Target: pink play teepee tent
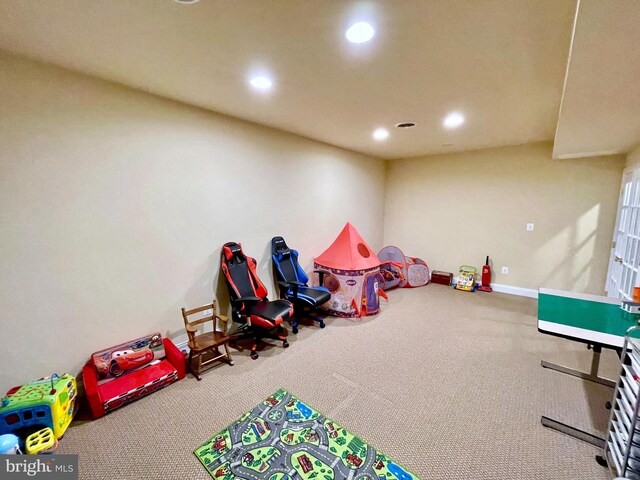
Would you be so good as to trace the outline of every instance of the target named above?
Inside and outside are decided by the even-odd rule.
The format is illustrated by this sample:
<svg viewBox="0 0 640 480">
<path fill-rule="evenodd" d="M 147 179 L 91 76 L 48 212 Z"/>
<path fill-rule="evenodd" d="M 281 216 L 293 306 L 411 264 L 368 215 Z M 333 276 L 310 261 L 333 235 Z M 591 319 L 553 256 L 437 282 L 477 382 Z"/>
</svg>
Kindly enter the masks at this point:
<svg viewBox="0 0 640 480">
<path fill-rule="evenodd" d="M 332 294 L 330 301 L 324 305 L 332 315 L 347 317 L 359 317 L 378 313 L 380 307 L 378 283 L 380 272 L 380 262 L 376 254 L 369 246 L 351 223 L 347 223 L 333 243 L 320 255 L 314 259 L 314 270 L 322 272 L 318 275 L 323 284 Z"/>
</svg>

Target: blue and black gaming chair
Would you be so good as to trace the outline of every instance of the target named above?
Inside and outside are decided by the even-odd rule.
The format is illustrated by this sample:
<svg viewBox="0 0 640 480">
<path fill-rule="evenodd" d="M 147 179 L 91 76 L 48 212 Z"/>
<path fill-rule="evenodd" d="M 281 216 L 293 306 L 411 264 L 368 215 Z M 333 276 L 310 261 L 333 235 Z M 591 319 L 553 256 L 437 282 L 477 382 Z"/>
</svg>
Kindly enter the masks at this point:
<svg viewBox="0 0 640 480">
<path fill-rule="evenodd" d="M 289 248 L 282 237 L 277 236 L 272 239 L 272 255 L 280 292 L 281 298 L 288 300 L 294 304 L 294 315 L 292 319 L 292 333 L 298 333 L 298 324 L 305 308 L 316 310 L 330 299 L 331 293 L 324 287 L 319 286 L 309 287 L 307 275 L 298 263 L 298 251 Z M 320 329 L 325 327 L 324 319 L 308 316 L 313 320 L 319 322 Z"/>
</svg>

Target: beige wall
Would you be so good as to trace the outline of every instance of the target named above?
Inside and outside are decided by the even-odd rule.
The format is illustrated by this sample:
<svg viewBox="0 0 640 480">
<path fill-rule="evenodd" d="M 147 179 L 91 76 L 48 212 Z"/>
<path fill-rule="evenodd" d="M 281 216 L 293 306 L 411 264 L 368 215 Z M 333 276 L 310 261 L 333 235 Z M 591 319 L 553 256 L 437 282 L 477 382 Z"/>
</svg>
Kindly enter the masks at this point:
<svg viewBox="0 0 640 480">
<path fill-rule="evenodd" d="M 242 241 L 247 252 L 258 259 L 260 275 L 273 294 L 269 250 L 270 237 L 280 234 L 301 251 L 301 263 L 309 270 L 313 258 L 331 243 L 346 221 L 352 221 L 375 250 L 382 246 L 384 166 L 382 161 L 207 112 L 49 66 L 0 54 L 0 194 L 2 235 L 0 276 L 2 305 L 0 364 L 0 390 L 55 371 L 76 373 L 92 351 L 158 330 L 171 336 L 183 333 L 179 307 L 206 304 L 215 292 L 225 304 L 227 297 L 218 275 L 219 251 L 225 241 Z"/>
<path fill-rule="evenodd" d="M 640 146 L 639 146 L 627 153 L 626 160 L 626 166 L 629 166 L 640 165 Z"/>
<path fill-rule="evenodd" d="M 391 161 L 387 163 L 384 243 L 400 246 L 407 255 L 423 257 L 432 269 L 449 271 L 455 274 L 461 264 L 471 264 L 480 268 L 487 254 L 491 256 L 495 283 L 533 289 L 544 287 L 599 294 L 603 293 L 624 160 L 623 156 L 567 160 L 551 160 L 551 143 L 539 143 L 528 145 Z M 526 223 L 535 223 L 534 232 L 526 232 Z M 509 275 L 501 274 L 501 266 L 509 266 Z"/>
</svg>

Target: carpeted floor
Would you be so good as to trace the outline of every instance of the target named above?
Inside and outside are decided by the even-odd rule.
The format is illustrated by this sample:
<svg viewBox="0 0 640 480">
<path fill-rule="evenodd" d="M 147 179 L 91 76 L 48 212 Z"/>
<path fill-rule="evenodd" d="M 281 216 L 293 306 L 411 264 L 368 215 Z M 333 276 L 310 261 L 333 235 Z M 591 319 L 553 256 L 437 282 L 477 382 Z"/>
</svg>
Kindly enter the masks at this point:
<svg viewBox="0 0 640 480">
<path fill-rule="evenodd" d="M 588 370 L 591 355 L 585 346 L 538 333 L 536 327 L 537 300 L 497 293 L 465 293 L 435 284 L 424 288 L 389 291 L 390 301 L 377 316 L 356 320 L 329 318 L 327 329 L 302 328 L 297 336 L 290 335 L 291 348 L 266 347 L 257 361 L 251 361 L 247 350 L 234 353 L 235 366 L 222 365 L 204 374 L 201 383 L 190 377 L 95 421 L 73 425 L 61 442 L 59 453 L 79 453 L 81 479 L 206 479 L 210 477 L 191 451 L 282 386 L 424 479 L 611 479 L 611 475 L 593 460 L 599 449 L 540 426 L 542 413 L 592 431 L 604 430 L 608 418 L 603 406 L 612 390 L 539 367 L 542 359 Z M 605 352 L 601 371 L 611 378 L 617 377 L 616 354 Z M 182 321 L 177 310 L 176 326 Z"/>
</svg>

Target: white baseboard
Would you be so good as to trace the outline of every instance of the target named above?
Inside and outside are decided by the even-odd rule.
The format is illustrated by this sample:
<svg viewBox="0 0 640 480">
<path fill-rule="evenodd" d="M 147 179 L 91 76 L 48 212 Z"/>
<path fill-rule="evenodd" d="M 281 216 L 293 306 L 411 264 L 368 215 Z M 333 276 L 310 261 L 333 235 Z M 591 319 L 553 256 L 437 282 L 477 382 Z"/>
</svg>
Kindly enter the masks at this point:
<svg viewBox="0 0 640 480">
<path fill-rule="evenodd" d="M 185 352 L 183 351 L 189 352 L 188 343 L 188 341 L 182 341 L 184 342 L 176 343 L 175 344 L 175 345 L 179 350 Z"/>
<path fill-rule="evenodd" d="M 497 292 L 504 293 L 521 296 L 532 298 L 538 298 L 538 291 L 534 289 L 525 288 L 506 285 L 495 284 L 491 284 L 492 289 Z"/>
<path fill-rule="evenodd" d="M 496 292 L 532 298 L 538 298 L 538 291 L 534 289 L 525 288 L 506 285 L 496 284 L 492 283 L 491 286 L 492 290 Z M 456 277 L 454 277 L 452 284 L 456 284 Z"/>
</svg>

